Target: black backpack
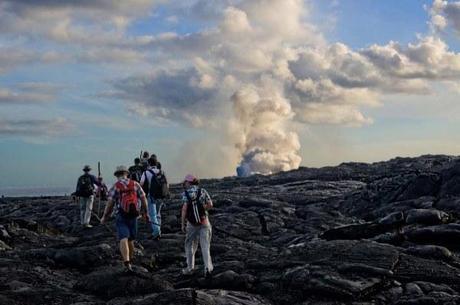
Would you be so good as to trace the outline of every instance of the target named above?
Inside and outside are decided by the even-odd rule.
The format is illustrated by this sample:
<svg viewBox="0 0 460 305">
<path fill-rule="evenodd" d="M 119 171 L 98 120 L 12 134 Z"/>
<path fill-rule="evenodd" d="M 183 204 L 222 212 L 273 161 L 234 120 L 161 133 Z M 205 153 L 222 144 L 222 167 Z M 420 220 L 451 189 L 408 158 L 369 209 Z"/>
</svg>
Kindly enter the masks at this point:
<svg viewBox="0 0 460 305">
<path fill-rule="evenodd" d="M 200 199 L 201 195 L 201 190 L 200 187 L 197 191 L 197 195 L 193 200 L 190 196 L 190 195 L 186 189 L 185 194 L 187 198 L 187 208 L 186 217 L 187 221 L 196 226 L 196 225 L 200 225 L 207 215 L 206 211 Z"/>
<path fill-rule="evenodd" d="M 139 166 L 134 166 L 130 168 L 129 167 L 130 174 L 130 178 L 131 180 L 135 180 L 136 182 L 140 182 L 142 174 L 142 168 Z"/>
<path fill-rule="evenodd" d="M 160 199 L 169 198 L 169 192 L 168 183 L 165 175 L 163 171 L 161 171 L 157 174 L 152 170 L 148 170 L 152 175 L 149 186 L 148 187 L 148 194 L 155 199 Z M 145 182 L 144 185 L 146 184 Z"/>
<path fill-rule="evenodd" d="M 89 197 L 94 194 L 95 189 L 93 184 L 93 180 L 91 176 L 86 174 L 81 176 L 78 180 L 77 187 L 76 195 L 82 197 Z"/>
</svg>

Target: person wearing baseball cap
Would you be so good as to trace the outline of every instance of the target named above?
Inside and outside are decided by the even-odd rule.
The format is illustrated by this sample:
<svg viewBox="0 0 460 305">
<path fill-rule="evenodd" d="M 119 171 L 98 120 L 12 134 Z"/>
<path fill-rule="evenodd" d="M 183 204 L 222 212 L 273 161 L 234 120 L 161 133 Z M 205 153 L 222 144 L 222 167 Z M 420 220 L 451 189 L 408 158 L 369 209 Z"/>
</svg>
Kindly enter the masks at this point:
<svg viewBox="0 0 460 305">
<path fill-rule="evenodd" d="M 182 195 L 182 201 L 183 203 L 181 213 L 182 232 L 186 233 L 185 244 L 185 250 L 187 267 L 181 271 L 185 275 L 191 274 L 195 268 L 195 255 L 197 248 L 197 244 L 199 243 L 204 264 L 204 276 L 207 278 L 211 277 L 213 266 L 210 253 L 210 245 L 212 234 L 212 230 L 207 211 L 213 207 L 212 201 L 208 193 L 204 188 L 200 187 L 198 178 L 191 174 L 189 174 L 184 177 L 183 183 L 184 191 Z"/>
<path fill-rule="evenodd" d="M 131 265 L 134 255 L 134 241 L 137 237 L 138 223 L 138 218 L 141 214 L 148 223 L 149 221 L 148 210 L 146 198 L 145 194 L 138 182 L 128 179 L 129 171 L 126 166 L 121 165 L 116 168 L 114 174 L 117 178 L 117 182 L 112 187 L 109 192 L 108 201 L 101 221 L 102 225 L 106 222 L 113 209 L 114 205 L 116 206 L 116 225 L 120 250 L 124 265 L 127 271 L 132 271 Z"/>
</svg>

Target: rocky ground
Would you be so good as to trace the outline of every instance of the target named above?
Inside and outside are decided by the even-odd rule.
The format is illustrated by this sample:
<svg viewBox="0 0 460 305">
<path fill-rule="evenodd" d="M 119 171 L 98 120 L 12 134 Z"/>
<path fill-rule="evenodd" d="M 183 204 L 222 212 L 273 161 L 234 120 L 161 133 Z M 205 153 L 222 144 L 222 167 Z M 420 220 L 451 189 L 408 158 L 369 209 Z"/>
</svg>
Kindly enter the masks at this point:
<svg viewBox="0 0 460 305">
<path fill-rule="evenodd" d="M 204 279 L 201 268 L 191 276 L 182 276 L 180 271 L 184 266 L 183 235 L 180 231 L 179 218 L 180 206 L 179 187 L 173 188 L 173 198 L 167 201 L 163 214 L 163 237 L 160 242 L 147 239 L 147 226 L 142 225 L 137 250 L 135 273 L 128 274 L 121 267 L 113 226 L 98 225 L 95 218 L 91 229 L 82 229 L 79 224 L 78 207 L 68 198 L 29 198 L 1 199 L 0 207 L 0 304 L 111 304 L 116 305 L 139 304 L 245 304 L 456 304 L 460 302 L 460 158 L 447 156 L 424 156 L 417 158 L 400 158 L 374 164 L 350 163 L 319 169 L 304 168 L 274 175 L 203 181 L 203 185 L 214 198 L 215 207 L 210 216 L 213 227 L 212 253 L 216 268 L 212 279 Z"/>
</svg>

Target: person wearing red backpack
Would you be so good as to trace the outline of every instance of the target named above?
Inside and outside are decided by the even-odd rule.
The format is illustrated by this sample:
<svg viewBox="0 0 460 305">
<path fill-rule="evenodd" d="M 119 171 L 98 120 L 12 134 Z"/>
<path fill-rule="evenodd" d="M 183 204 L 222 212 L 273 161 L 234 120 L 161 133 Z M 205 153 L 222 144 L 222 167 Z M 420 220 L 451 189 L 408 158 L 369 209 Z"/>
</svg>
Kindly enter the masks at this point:
<svg viewBox="0 0 460 305">
<path fill-rule="evenodd" d="M 212 233 L 212 228 L 208 218 L 208 210 L 213 207 L 212 201 L 207 191 L 199 186 L 199 181 L 195 176 L 188 174 L 183 181 L 184 192 L 182 198 L 183 204 L 181 214 L 182 232 L 186 233 L 185 244 L 185 250 L 187 267 L 181 271 L 185 275 L 191 274 L 195 267 L 195 254 L 199 244 L 201 249 L 204 266 L 204 274 L 206 278 L 210 277 L 213 270 L 213 266 L 210 253 L 210 245 Z"/>
<path fill-rule="evenodd" d="M 120 242 L 120 250 L 124 265 L 128 271 L 132 271 L 131 262 L 134 256 L 134 241 L 137 237 L 137 229 L 138 225 L 137 220 L 141 214 L 148 223 L 150 220 L 148 214 L 148 209 L 145 194 L 138 182 L 128 178 L 129 172 L 125 166 L 118 166 L 113 174 L 117 177 L 117 181 L 110 190 L 108 200 L 101 222 L 103 224 L 106 222 L 113 209 L 114 205 L 116 206 L 116 223 L 118 238 Z"/>
</svg>

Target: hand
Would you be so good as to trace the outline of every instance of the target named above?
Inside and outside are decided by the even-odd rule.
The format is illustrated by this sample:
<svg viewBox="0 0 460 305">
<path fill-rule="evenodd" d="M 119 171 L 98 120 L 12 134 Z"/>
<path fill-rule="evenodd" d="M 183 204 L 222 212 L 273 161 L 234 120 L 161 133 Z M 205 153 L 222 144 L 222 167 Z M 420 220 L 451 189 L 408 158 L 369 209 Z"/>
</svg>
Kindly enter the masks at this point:
<svg viewBox="0 0 460 305">
<path fill-rule="evenodd" d="M 185 233 L 186 233 L 186 228 L 185 224 L 182 224 L 181 229 L 182 232 Z"/>
<path fill-rule="evenodd" d="M 100 222 L 101 224 L 105 224 L 106 220 L 105 214 L 101 219 Z"/>
<path fill-rule="evenodd" d="M 146 223 L 150 223 L 151 221 L 150 216 L 148 214 L 144 214 L 143 217 Z"/>
</svg>

